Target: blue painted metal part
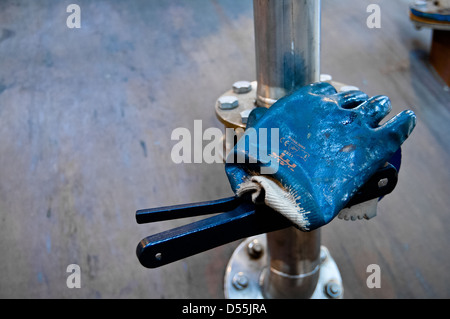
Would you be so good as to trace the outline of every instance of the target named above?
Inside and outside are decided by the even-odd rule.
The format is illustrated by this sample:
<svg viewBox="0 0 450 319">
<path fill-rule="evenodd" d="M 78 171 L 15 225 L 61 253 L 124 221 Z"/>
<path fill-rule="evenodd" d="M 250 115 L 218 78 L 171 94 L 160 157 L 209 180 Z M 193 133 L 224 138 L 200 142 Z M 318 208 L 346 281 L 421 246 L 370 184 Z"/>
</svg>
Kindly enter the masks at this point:
<svg viewBox="0 0 450 319">
<path fill-rule="evenodd" d="M 320 227 L 330 222 L 377 170 L 381 168 L 396 153 L 415 127 L 416 117 L 412 111 L 404 111 L 381 126 L 377 125 L 391 110 L 390 100 L 385 96 L 377 96 L 370 98 L 362 91 L 354 91 L 339 93 L 328 83 L 315 83 L 304 87 L 292 94 L 281 99 L 269 109 L 256 109 L 249 116 L 247 128 L 251 127 L 255 130 L 247 130 L 228 157 L 225 169 L 233 190 L 237 193 L 240 187 L 252 176 L 261 175 L 262 168 L 277 165 L 276 173 L 265 176 L 278 184 L 295 199 L 299 212 L 304 212 L 307 223 L 306 227 L 298 227 L 302 230 L 309 231 Z M 249 134 L 258 134 L 267 131 L 267 139 L 264 143 L 264 152 L 260 153 L 261 137 L 259 135 L 255 146 L 251 144 L 256 140 Z M 280 140 L 275 150 L 270 142 L 272 129 L 278 129 Z M 245 163 L 239 163 L 236 158 L 245 158 Z M 270 162 L 266 161 L 268 154 L 271 158 Z M 262 159 L 261 154 L 267 155 Z"/>
<path fill-rule="evenodd" d="M 410 7 L 411 13 L 416 16 L 428 19 L 444 22 L 450 22 L 450 8 L 445 9 L 447 10 L 442 10 L 442 12 L 436 11 L 427 11 L 425 6 L 425 11 L 424 9 L 420 9 L 420 7 L 414 8 L 416 7 Z"/>
</svg>

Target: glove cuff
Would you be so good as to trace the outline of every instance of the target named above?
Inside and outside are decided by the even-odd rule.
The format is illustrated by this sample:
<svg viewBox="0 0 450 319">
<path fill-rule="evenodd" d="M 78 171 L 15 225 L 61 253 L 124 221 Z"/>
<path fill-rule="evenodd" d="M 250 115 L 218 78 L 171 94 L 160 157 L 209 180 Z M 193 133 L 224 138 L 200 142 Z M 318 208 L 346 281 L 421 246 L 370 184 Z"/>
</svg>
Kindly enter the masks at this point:
<svg viewBox="0 0 450 319">
<path fill-rule="evenodd" d="M 310 231 L 309 227 L 311 223 L 308 219 L 310 212 L 303 209 L 299 204 L 300 200 L 300 196 L 296 195 L 292 190 L 287 190 L 271 179 L 265 176 L 252 176 L 239 185 L 236 191 L 236 195 L 240 197 L 247 193 L 251 192 L 252 201 L 256 204 L 260 204 L 263 203 L 287 218 L 298 228 L 303 231 Z"/>
</svg>

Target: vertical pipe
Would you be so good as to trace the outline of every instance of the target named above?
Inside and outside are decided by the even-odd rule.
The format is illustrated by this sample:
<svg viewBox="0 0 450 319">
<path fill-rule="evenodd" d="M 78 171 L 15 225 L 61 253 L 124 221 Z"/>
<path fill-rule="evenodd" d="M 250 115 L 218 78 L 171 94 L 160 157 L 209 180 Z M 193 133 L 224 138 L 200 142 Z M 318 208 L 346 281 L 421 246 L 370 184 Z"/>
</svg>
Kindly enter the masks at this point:
<svg viewBox="0 0 450 319">
<path fill-rule="evenodd" d="M 305 85 L 319 81 L 320 71 L 320 0 L 254 0 L 255 37 L 257 80 L 258 84 L 257 93 L 257 105 L 263 107 L 270 107 L 275 101 Z M 310 298 L 316 287 L 320 270 L 320 230 L 304 233 L 292 227 L 287 229 L 267 234 L 269 256 L 268 267 L 263 278 L 263 294 L 268 298 Z"/>
<path fill-rule="evenodd" d="M 320 73 L 320 0 L 254 0 L 255 45 L 256 53 L 256 66 L 258 87 L 257 92 L 257 105 L 268 107 L 278 99 L 294 91 L 304 85 L 319 81 Z"/>
<path fill-rule="evenodd" d="M 264 273 L 262 290 L 265 298 L 274 299 L 286 298 L 291 299 L 303 299 L 310 298 L 314 292 L 319 278 L 320 270 L 320 230 L 316 230 L 308 233 L 302 232 L 293 227 L 267 234 L 267 246 L 269 259 L 268 266 Z"/>
</svg>

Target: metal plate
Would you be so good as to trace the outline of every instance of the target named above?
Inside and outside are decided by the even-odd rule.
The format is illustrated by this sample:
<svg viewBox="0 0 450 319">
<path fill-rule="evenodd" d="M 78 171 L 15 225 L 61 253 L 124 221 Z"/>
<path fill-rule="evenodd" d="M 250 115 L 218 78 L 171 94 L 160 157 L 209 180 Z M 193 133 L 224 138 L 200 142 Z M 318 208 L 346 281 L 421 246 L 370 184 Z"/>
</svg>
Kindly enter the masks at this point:
<svg viewBox="0 0 450 319">
<path fill-rule="evenodd" d="M 226 127 L 235 129 L 240 128 L 245 129 L 246 125 L 242 120 L 241 113 L 247 111 L 253 110 L 257 106 L 255 105 L 256 97 L 257 81 L 251 82 L 252 89 L 245 93 L 237 93 L 232 89 L 224 93 L 216 102 L 215 108 L 217 117 Z M 225 96 L 232 96 L 238 98 L 239 104 L 236 108 L 230 109 L 224 109 L 220 108 L 220 104 L 219 99 Z"/>
<path fill-rule="evenodd" d="M 227 266 L 225 274 L 224 287 L 225 298 L 230 299 L 264 299 L 264 293 L 262 289 L 262 285 L 264 278 L 264 274 L 268 266 L 267 244 L 266 235 L 262 235 L 250 237 L 243 241 L 235 250 Z M 321 246 L 320 258 L 321 259 L 319 280 L 311 299 L 339 299 L 343 298 L 343 290 L 342 279 L 338 268 L 334 260 L 325 246 Z M 257 258 L 252 257 L 248 251 L 248 247 L 255 239 L 262 245 L 262 254 Z"/>
</svg>

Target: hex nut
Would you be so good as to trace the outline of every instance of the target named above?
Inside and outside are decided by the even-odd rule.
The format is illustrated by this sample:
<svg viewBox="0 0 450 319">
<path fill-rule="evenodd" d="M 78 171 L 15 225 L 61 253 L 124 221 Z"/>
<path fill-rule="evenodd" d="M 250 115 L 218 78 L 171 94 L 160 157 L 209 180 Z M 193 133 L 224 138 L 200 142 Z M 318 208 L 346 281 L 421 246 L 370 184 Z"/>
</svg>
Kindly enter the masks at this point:
<svg viewBox="0 0 450 319">
<path fill-rule="evenodd" d="M 355 91 L 359 90 L 359 88 L 355 86 L 345 85 L 347 86 L 342 86 L 339 91 L 341 92 L 345 92 L 352 91 L 357 90 Z"/>
<path fill-rule="evenodd" d="M 250 114 L 252 110 L 247 110 L 243 111 L 240 113 L 243 125 L 244 124 L 246 124 L 248 120 L 249 114 Z"/>
<path fill-rule="evenodd" d="M 254 259 L 257 259 L 261 257 L 264 251 L 264 247 L 263 246 L 259 241 L 255 239 L 248 244 L 247 249 L 249 256 Z"/>
<path fill-rule="evenodd" d="M 342 293 L 342 288 L 340 284 L 334 281 L 331 281 L 327 283 L 325 287 L 325 294 L 330 298 L 336 299 L 341 297 Z"/>
<path fill-rule="evenodd" d="M 320 74 L 320 82 L 332 81 L 332 76 L 328 74 Z"/>
<path fill-rule="evenodd" d="M 224 110 L 228 110 L 233 109 L 239 106 L 239 101 L 237 97 L 233 96 L 223 96 L 218 99 L 219 107 Z"/>
<path fill-rule="evenodd" d="M 242 272 L 238 272 L 240 273 L 235 274 L 232 280 L 232 285 L 238 290 L 242 290 L 246 288 L 248 286 L 249 282 L 247 277 Z"/>
<path fill-rule="evenodd" d="M 242 94 L 250 92 L 252 90 L 252 86 L 251 82 L 247 81 L 238 81 L 233 84 L 233 89 L 234 93 L 238 94 Z"/>
</svg>

